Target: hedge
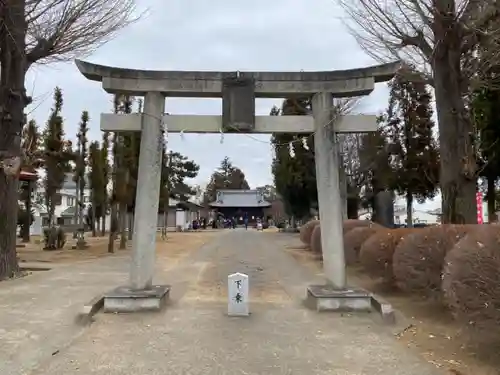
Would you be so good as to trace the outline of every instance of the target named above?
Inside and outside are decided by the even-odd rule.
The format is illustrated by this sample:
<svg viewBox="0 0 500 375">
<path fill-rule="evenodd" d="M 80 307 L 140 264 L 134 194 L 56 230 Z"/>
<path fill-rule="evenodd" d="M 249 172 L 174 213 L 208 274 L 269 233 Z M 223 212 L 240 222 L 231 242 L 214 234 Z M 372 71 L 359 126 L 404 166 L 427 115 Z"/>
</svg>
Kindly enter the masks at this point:
<svg viewBox="0 0 500 375">
<path fill-rule="evenodd" d="M 321 233 L 321 227 L 320 225 L 316 225 L 313 230 L 311 238 L 311 242 L 310 247 L 312 251 L 313 252 L 317 254 L 322 254 Z"/>
<path fill-rule="evenodd" d="M 360 249 L 364 242 L 381 229 L 377 226 L 370 226 L 366 227 L 358 227 L 351 230 L 344 234 L 344 244 L 345 260 L 347 265 L 353 265 L 359 262 L 359 257 Z"/>
<path fill-rule="evenodd" d="M 498 342 L 500 337 L 500 230 L 498 226 L 480 225 L 478 229 L 470 233 L 456 244 L 450 252 L 446 255 L 443 276 L 442 287 L 446 301 L 456 319 L 469 329 L 474 338 L 487 342 L 492 341 Z"/>
<path fill-rule="evenodd" d="M 389 229 L 381 229 L 366 240 L 362 245 L 360 249 L 360 261 L 367 274 L 375 278 L 382 278 L 386 282 L 391 283 L 395 282 L 392 267 L 392 259 L 396 247 L 403 237 L 418 229 L 409 228 L 393 229 Z"/>
<path fill-rule="evenodd" d="M 311 220 L 305 224 L 300 227 L 300 239 L 304 244 L 309 245 L 310 245 L 312 233 L 314 229 L 315 226 L 319 224 L 319 220 Z"/>
<path fill-rule="evenodd" d="M 379 224 L 373 222 L 368 220 L 359 220 L 349 219 L 343 221 L 343 233 L 345 234 L 351 230 L 355 228 L 362 227 L 370 227 L 385 228 Z"/>
<path fill-rule="evenodd" d="M 411 292 L 433 297 L 441 297 L 441 290 L 442 272 L 445 256 L 459 240 L 465 236 L 475 226 L 465 225 L 443 225 L 439 226 L 422 228 L 410 234 L 402 239 L 396 248 L 393 257 L 393 270 L 397 285 L 401 289 L 407 292 Z"/>
</svg>

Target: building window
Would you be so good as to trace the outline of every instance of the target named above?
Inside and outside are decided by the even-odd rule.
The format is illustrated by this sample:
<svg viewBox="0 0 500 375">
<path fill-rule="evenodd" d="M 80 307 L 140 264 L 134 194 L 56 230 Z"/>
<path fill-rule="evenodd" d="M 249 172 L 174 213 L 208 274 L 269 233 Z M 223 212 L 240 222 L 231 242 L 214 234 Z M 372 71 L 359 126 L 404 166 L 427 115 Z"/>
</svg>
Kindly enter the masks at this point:
<svg viewBox="0 0 500 375">
<path fill-rule="evenodd" d="M 45 198 L 44 194 L 40 192 L 37 192 L 36 194 L 36 198 L 35 198 L 37 202 L 44 202 Z"/>
<path fill-rule="evenodd" d="M 54 198 L 55 205 L 61 205 L 62 203 L 62 195 L 60 193 L 56 193 Z"/>
<path fill-rule="evenodd" d="M 74 198 L 70 196 L 69 196 L 66 198 L 67 202 L 67 206 L 73 206 L 74 204 Z"/>
</svg>

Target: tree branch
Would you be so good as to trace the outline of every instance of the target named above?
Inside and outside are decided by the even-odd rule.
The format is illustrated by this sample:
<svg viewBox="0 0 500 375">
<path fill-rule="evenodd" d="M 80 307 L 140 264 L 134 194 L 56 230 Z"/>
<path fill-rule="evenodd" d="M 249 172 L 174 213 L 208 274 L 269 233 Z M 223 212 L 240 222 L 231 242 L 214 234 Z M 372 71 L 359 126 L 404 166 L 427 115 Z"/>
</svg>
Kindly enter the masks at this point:
<svg viewBox="0 0 500 375">
<path fill-rule="evenodd" d="M 103 44 L 109 41 L 122 29 L 141 18 L 145 14 L 137 12 L 135 0 L 28 0 L 26 16 L 28 22 L 27 45 L 26 56 L 27 54 L 28 67 L 35 63 L 46 63 L 54 61 L 66 61 L 82 55 L 87 55 Z"/>
</svg>

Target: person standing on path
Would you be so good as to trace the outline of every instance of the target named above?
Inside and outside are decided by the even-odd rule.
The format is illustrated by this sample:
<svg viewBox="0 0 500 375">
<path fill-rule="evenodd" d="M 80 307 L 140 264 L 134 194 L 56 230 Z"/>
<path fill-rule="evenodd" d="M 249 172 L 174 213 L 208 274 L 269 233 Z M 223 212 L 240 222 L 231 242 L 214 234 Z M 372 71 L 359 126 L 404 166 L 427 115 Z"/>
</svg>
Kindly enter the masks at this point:
<svg viewBox="0 0 500 375">
<path fill-rule="evenodd" d="M 248 227 L 248 214 L 246 211 L 244 214 L 244 222 L 245 228 L 247 231 Z"/>
</svg>

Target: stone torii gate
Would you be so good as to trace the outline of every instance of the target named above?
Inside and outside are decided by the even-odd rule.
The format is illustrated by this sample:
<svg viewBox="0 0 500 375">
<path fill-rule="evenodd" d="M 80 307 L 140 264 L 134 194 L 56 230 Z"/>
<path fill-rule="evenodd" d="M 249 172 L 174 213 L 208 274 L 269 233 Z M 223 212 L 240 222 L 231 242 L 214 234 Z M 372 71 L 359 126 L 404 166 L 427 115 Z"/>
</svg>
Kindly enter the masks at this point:
<svg viewBox="0 0 500 375">
<path fill-rule="evenodd" d="M 135 70 L 104 66 L 76 60 L 77 67 L 87 79 L 100 82 L 107 93 L 144 96 L 143 114 L 101 114 L 101 130 L 114 132 L 125 131 L 142 131 L 141 139 L 130 278 L 129 285 L 118 288 L 105 296 L 104 311 L 137 311 L 147 309 L 160 309 L 169 291 L 169 286 L 153 285 L 157 216 L 159 200 L 163 126 L 167 124 L 168 132 L 203 133 L 265 133 L 286 132 L 314 134 L 317 187 L 321 222 L 324 271 L 328 284 L 324 286 L 312 286 L 308 288 L 308 296 L 316 300 L 318 309 L 331 309 L 360 306 L 364 304 L 356 299 L 358 295 L 347 288 L 343 247 L 342 206 L 339 184 L 339 162 L 334 134 L 376 131 L 376 115 L 346 115 L 339 119 L 332 118 L 333 97 L 365 96 L 373 91 L 375 83 L 388 81 L 393 77 L 399 66 L 398 62 L 365 68 L 339 71 L 309 72 L 227 72 Z M 312 116 L 255 116 L 255 98 L 279 98 L 302 97 L 312 96 Z M 223 98 L 223 116 L 187 115 L 165 115 L 165 97 Z"/>
</svg>

